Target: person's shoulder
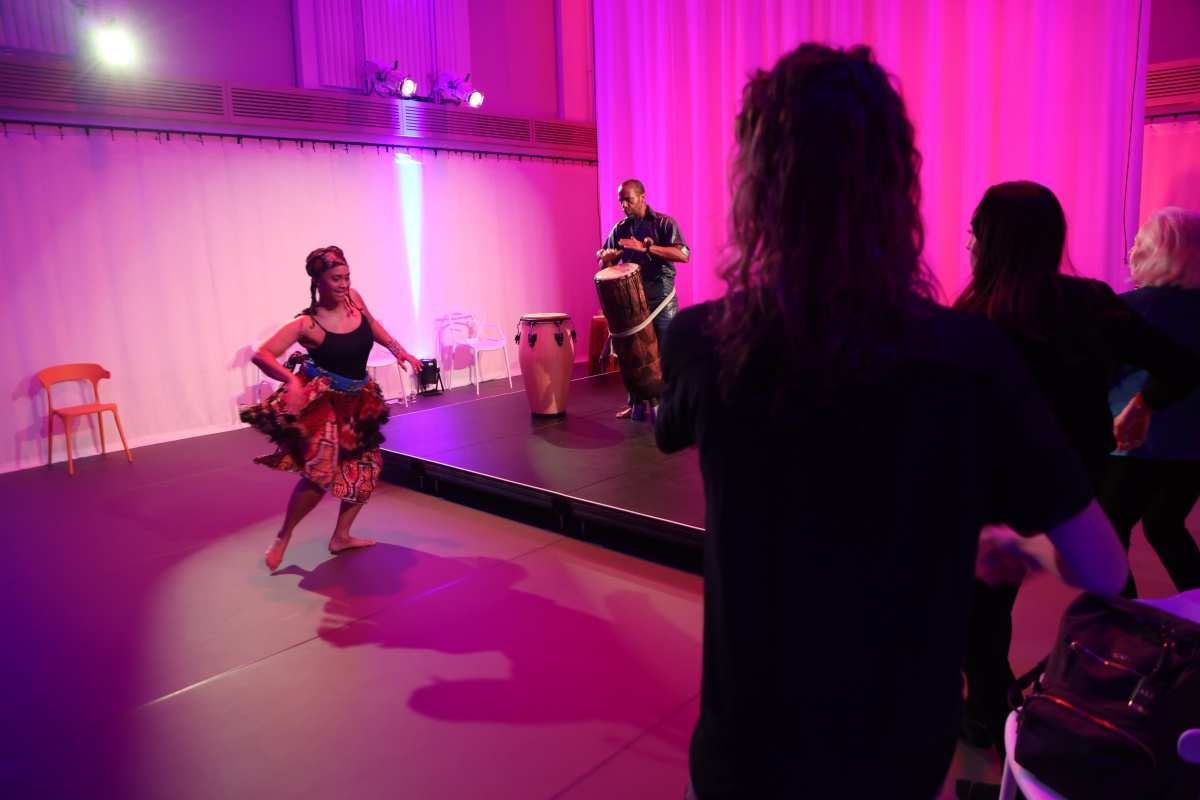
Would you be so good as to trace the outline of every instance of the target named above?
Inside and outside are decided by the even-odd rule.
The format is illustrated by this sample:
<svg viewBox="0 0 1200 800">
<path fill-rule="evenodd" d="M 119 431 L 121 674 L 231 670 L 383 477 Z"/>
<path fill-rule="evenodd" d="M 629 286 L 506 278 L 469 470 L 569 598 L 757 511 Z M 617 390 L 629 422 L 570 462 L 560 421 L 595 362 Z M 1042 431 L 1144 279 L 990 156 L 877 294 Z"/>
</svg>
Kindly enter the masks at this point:
<svg viewBox="0 0 1200 800">
<path fill-rule="evenodd" d="M 1058 277 L 1059 285 L 1067 296 L 1077 298 L 1094 303 L 1109 304 L 1119 301 L 1119 297 L 1109 284 L 1101 280 L 1093 278 L 1060 274 Z"/>
<path fill-rule="evenodd" d="M 930 303 L 918 321 L 913 343 L 912 355 L 925 360 L 942 362 L 975 372 L 999 358 L 1003 360 L 1013 355 L 1011 343 L 999 328 L 984 315 L 956 310 Z"/>
<path fill-rule="evenodd" d="M 675 226 L 679 226 L 676 220 L 673 216 L 648 208 L 647 215 L 659 221 L 660 223 Z"/>
</svg>

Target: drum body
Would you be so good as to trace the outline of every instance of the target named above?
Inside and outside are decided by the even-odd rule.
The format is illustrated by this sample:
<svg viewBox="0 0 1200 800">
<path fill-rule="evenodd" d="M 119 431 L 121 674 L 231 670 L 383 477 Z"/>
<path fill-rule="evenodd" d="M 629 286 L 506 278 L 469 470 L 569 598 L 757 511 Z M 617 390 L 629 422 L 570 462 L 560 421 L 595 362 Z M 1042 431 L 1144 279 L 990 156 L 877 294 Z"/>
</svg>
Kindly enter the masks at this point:
<svg viewBox="0 0 1200 800">
<path fill-rule="evenodd" d="M 536 415 L 560 415 L 565 413 L 569 391 L 574 355 L 575 332 L 571 317 L 564 313 L 531 313 L 521 317 L 518 326 L 517 341 L 521 371 L 532 413 Z"/>
<path fill-rule="evenodd" d="M 617 334 L 630 330 L 649 319 L 652 309 L 648 306 L 638 264 L 621 264 L 603 269 L 594 276 L 602 310 L 612 333 Z M 635 334 L 624 336 L 613 335 L 612 344 L 613 353 L 617 356 L 623 381 L 630 396 L 636 401 L 656 399 L 662 393 L 663 383 L 657 337 L 653 324 L 648 324 Z"/>
</svg>

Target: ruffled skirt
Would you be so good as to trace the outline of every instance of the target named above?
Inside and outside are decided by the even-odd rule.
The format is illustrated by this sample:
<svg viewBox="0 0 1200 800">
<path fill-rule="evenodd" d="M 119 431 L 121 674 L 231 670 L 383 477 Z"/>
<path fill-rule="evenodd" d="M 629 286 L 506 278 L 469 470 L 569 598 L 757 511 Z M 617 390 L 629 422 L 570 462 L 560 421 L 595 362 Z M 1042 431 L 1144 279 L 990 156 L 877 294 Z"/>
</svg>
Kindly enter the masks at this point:
<svg viewBox="0 0 1200 800">
<path fill-rule="evenodd" d="M 358 391 L 340 391 L 333 388 L 333 383 L 342 379 L 329 373 L 311 376 L 300 374 L 304 382 L 305 404 L 299 415 L 292 415 L 285 410 L 284 395 L 286 387 L 282 387 L 261 403 L 245 409 L 239 414 L 242 420 L 267 435 L 278 447 L 274 453 L 256 458 L 255 462 L 277 470 L 300 474 L 341 500 L 353 503 L 365 503 L 375 488 L 382 466 L 382 459 L 379 447 L 385 440 L 380 429 L 390 415 L 379 388 L 373 381 L 365 380 Z"/>
</svg>

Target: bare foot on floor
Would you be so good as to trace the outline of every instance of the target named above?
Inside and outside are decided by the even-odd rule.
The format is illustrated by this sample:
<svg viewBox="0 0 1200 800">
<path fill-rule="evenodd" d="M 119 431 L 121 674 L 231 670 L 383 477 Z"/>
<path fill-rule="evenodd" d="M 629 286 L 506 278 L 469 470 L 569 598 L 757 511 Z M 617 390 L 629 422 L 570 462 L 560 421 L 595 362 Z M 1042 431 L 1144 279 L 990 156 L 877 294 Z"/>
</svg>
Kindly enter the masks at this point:
<svg viewBox="0 0 1200 800">
<path fill-rule="evenodd" d="M 627 406 L 616 414 L 616 418 L 628 418 L 632 416 L 633 412 L 633 406 Z"/>
<path fill-rule="evenodd" d="M 374 540 L 368 540 L 348 537 L 344 540 L 336 539 L 331 540 L 329 546 L 329 552 L 334 555 L 347 550 L 368 547 L 378 543 Z"/>
<path fill-rule="evenodd" d="M 280 566 L 286 549 L 291 538 L 277 537 L 265 554 L 265 562 L 269 570 L 273 572 Z"/>
</svg>

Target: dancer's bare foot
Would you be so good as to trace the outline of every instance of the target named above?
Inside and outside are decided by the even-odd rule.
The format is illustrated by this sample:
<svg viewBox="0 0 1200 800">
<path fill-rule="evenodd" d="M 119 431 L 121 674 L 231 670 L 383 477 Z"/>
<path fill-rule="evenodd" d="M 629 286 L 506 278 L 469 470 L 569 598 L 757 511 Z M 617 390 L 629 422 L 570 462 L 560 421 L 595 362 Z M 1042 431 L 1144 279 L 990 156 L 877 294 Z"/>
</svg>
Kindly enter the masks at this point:
<svg viewBox="0 0 1200 800">
<path fill-rule="evenodd" d="M 627 406 L 616 414 L 616 418 L 622 419 L 631 417 L 633 413 L 633 406 Z"/>
<path fill-rule="evenodd" d="M 332 538 L 329 545 L 329 553 L 336 554 L 348 550 L 367 547 L 377 544 L 376 540 L 368 540 L 351 537 L 344 539 Z"/>
<path fill-rule="evenodd" d="M 269 570 L 274 571 L 280 566 L 286 549 L 290 540 L 290 536 L 286 537 L 281 536 L 276 538 L 265 554 L 265 562 Z"/>
</svg>

